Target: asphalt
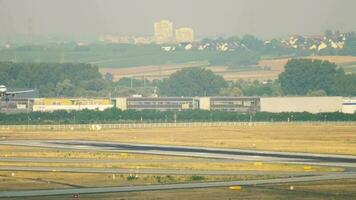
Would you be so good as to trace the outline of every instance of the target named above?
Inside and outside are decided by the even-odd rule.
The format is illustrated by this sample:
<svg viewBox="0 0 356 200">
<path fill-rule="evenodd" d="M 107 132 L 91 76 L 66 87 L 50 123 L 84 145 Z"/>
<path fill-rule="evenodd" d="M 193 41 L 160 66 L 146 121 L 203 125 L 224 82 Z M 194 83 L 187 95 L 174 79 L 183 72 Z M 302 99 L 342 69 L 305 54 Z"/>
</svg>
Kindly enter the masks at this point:
<svg viewBox="0 0 356 200">
<path fill-rule="evenodd" d="M 287 163 L 311 165 L 339 166 L 340 167 L 356 168 L 356 156 L 343 155 L 327 154 L 299 153 L 286 152 L 266 151 L 235 149 L 214 148 L 200 147 L 173 146 L 169 145 L 136 144 L 132 143 L 117 143 L 113 142 L 91 141 L 65 140 L 10 140 L 8 141 L 0 141 L 0 145 L 14 145 L 62 149 L 77 150 L 100 151 L 123 152 L 132 153 L 153 154 L 162 155 L 185 156 L 204 158 L 223 159 L 245 161 L 257 161 L 266 162 Z"/>
<path fill-rule="evenodd" d="M 246 186 L 266 184 L 273 184 L 303 182 L 315 181 L 330 180 L 343 179 L 356 178 L 356 173 L 343 173 L 341 174 L 336 174 L 317 176 L 311 176 L 288 178 L 283 178 L 260 180 L 239 181 L 223 182 L 213 182 L 197 183 L 175 184 L 154 185 L 136 186 L 112 187 L 88 188 L 62 189 L 40 190 L 9 191 L 0 192 L 0 198 L 20 197 L 47 196 L 61 195 L 84 194 L 110 193 L 119 192 L 132 192 L 145 191 L 162 190 L 185 189 L 207 188 L 212 187 L 218 187 L 241 186 Z"/>
<path fill-rule="evenodd" d="M 239 185 L 243 186 L 265 184 L 274 184 L 315 181 L 356 178 L 356 156 L 328 154 L 298 153 L 287 152 L 265 151 L 234 149 L 215 148 L 160 145 L 146 144 L 124 143 L 93 141 L 65 140 L 1 140 L 0 145 L 12 145 L 64 149 L 74 151 L 98 151 L 121 152 L 181 156 L 186 156 L 200 158 L 219 159 L 223 161 L 229 160 L 242 162 L 246 161 L 280 163 L 289 163 L 307 165 L 318 165 L 344 167 L 348 167 L 348 172 L 332 173 L 285 173 L 289 178 L 281 178 L 261 180 L 240 181 L 226 182 L 215 182 L 157 185 L 134 186 L 120 187 L 82 188 L 43 190 L 9 191 L 0 191 L 0 197 L 18 197 L 41 196 L 57 195 L 102 193 L 111 192 L 127 192 L 157 190 L 180 189 L 186 189 L 212 187 L 221 187 Z M 142 169 L 119 169 L 87 168 L 64 168 L 42 167 L 0 167 L 0 170 L 27 171 L 54 171 L 92 173 L 136 173 L 159 174 L 221 174 L 264 174 L 264 172 L 255 172 L 251 171 L 247 172 L 192 170 Z M 39 158 L 1 158 L 0 161 L 17 162 L 25 161 L 32 162 L 49 162 Z M 50 158 L 55 162 L 90 162 L 90 160 L 67 159 L 65 160 Z M 275 174 L 268 171 L 266 174 Z M 290 178 L 292 176 L 299 176 L 295 177 Z"/>
</svg>

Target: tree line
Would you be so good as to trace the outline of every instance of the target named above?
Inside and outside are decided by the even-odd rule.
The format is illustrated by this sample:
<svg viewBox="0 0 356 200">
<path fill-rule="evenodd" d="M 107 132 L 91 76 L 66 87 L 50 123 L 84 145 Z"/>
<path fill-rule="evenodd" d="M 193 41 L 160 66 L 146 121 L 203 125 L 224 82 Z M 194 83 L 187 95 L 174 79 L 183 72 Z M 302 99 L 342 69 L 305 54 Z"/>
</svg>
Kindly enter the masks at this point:
<svg viewBox="0 0 356 200">
<path fill-rule="evenodd" d="M 53 63 L 24 63 L 0 62 L 0 84 L 4 84 L 11 88 L 37 88 L 41 97 L 106 97 L 129 96 L 135 94 L 141 94 L 144 96 L 150 96 L 154 94 L 162 96 L 356 96 L 356 74 L 346 74 L 343 69 L 339 67 L 334 63 L 326 61 L 307 59 L 291 59 L 285 66 L 285 71 L 279 75 L 278 80 L 261 82 L 256 80 L 252 82 L 248 81 L 227 81 L 221 76 L 205 68 L 186 68 L 173 73 L 170 77 L 163 80 L 150 81 L 145 79 L 139 79 L 125 78 L 115 81 L 113 76 L 109 74 L 102 75 L 96 66 L 85 64 L 81 64 L 67 63 L 63 64 Z"/>
<path fill-rule="evenodd" d="M 179 111 L 181 112 L 167 111 L 145 110 L 144 111 L 128 110 L 123 111 L 114 108 L 103 111 L 84 110 L 82 111 L 57 111 L 49 113 L 43 112 L 20 113 L 14 114 L 8 114 L 0 113 L 0 124 L 81 124 L 104 123 L 126 123 L 149 122 L 235 122 L 248 122 L 252 121 L 261 122 L 280 122 L 303 121 L 356 121 L 356 114 L 332 113 L 325 113 L 313 114 L 305 112 L 301 113 L 275 113 L 259 112 L 252 114 L 232 112 L 216 111 L 193 110 Z"/>
<path fill-rule="evenodd" d="M 9 88 L 27 88 L 38 89 L 40 97 L 101 97 L 122 96 L 126 96 L 139 93 L 148 95 L 152 93 L 155 83 L 147 80 L 143 81 L 144 80 L 124 78 L 118 81 L 114 81 L 111 74 L 102 75 L 99 71 L 98 67 L 93 65 L 80 63 L 26 63 L 4 62 L 0 62 L 0 84 L 6 85 Z"/>
</svg>

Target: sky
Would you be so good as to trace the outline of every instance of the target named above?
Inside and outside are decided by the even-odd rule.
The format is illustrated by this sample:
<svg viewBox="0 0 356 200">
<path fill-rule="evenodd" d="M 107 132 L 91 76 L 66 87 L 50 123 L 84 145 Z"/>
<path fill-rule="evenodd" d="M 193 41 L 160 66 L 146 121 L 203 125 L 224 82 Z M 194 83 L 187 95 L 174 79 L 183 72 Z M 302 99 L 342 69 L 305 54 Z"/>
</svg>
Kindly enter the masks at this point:
<svg viewBox="0 0 356 200">
<path fill-rule="evenodd" d="M 287 36 L 291 34 L 313 35 L 323 33 L 326 29 L 339 30 L 343 32 L 350 31 L 356 31 L 356 14 L 355 10 L 356 0 L 0 0 L 0 35 L 26 34 L 31 35 L 99 35 L 106 34 L 129 35 L 153 35 L 153 22 L 163 19 L 173 21 L 175 28 L 183 26 L 192 27 L 200 37 L 212 36 L 225 36 L 251 34 L 266 38 Z"/>
</svg>

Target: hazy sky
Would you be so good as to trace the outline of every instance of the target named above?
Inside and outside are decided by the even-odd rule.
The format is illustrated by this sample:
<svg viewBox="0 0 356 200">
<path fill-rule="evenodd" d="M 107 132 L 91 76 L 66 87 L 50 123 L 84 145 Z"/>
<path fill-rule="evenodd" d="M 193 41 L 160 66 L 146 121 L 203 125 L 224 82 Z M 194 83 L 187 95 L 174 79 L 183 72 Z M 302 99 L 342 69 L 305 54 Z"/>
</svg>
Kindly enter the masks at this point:
<svg viewBox="0 0 356 200">
<path fill-rule="evenodd" d="M 148 35 L 153 34 L 153 22 L 162 19 L 167 19 L 173 21 L 175 27 L 188 26 L 194 28 L 197 34 L 202 36 L 231 35 L 240 35 L 249 33 L 264 37 L 285 36 L 293 33 L 304 34 L 317 34 L 322 33 L 327 29 L 346 31 L 356 31 L 356 11 L 356 0 L 0 0 L 0 35 L 19 34 L 59 35 L 64 34 L 82 35 L 96 35 L 110 33 L 125 35 Z"/>
</svg>

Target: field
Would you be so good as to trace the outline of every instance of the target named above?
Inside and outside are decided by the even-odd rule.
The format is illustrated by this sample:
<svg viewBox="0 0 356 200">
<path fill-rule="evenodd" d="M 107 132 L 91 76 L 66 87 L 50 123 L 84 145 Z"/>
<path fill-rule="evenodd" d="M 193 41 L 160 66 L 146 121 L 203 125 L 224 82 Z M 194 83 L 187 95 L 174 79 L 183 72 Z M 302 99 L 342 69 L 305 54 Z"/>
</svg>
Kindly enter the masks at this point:
<svg viewBox="0 0 356 200">
<path fill-rule="evenodd" d="M 74 188 L 145 185 L 158 184 L 187 183 L 246 180 L 267 179 L 302 176 L 302 174 L 309 176 L 315 173 L 341 173 L 352 169 L 337 167 L 307 166 L 303 165 L 268 162 L 244 161 L 234 161 L 221 159 L 185 157 L 90 150 L 74 150 L 0 145 L 0 191 L 40 189 Z M 141 129 L 127 129 L 95 131 L 28 131 L 0 130 L 0 140 L 25 139 L 59 139 L 63 140 L 70 139 L 108 141 L 195 146 L 201 146 L 263 150 L 343 154 L 356 155 L 356 125 L 316 124 L 276 124 L 265 125 L 225 127 L 157 128 Z M 87 195 L 80 195 L 80 199 L 175 199 L 303 199 L 352 199 L 356 197 L 356 179 L 286 184 L 275 184 L 255 186 L 243 186 L 241 190 L 232 190 L 227 187 L 184 190 L 177 190 Z M 41 197 L 41 199 L 56 200 L 74 198 L 70 195 L 65 196 Z M 203 173 L 210 170 L 224 172 L 220 175 L 208 175 Z M 187 175 L 182 172 L 191 170 Z M 153 169 L 160 174 L 152 173 Z M 39 199 L 34 197 L 25 199 Z M 121 170 L 120 172 L 111 170 Z M 228 175 L 236 172 L 240 173 Z"/>
<path fill-rule="evenodd" d="M 323 60 L 327 60 L 331 62 L 335 63 L 340 66 L 344 68 L 346 72 L 353 68 L 349 66 L 353 66 L 356 68 L 355 64 L 356 60 L 356 56 L 311 56 L 306 58 Z M 278 74 L 284 71 L 284 67 L 286 63 L 287 63 L 289 59 L 288 58 L 284 58 L 282 59 L 276 59 L 262 60 L 259 65 L 264 66 L 270 67 L 272 72 L 273 71 L 276 72 Z"/>
<path fill-rule="evenodd" d="M 93 199 L 102 200 L 135 200 L 139 199 L 154 200 L 168 199 L 179 200 L 183 199 L 200 200 L 209 200 L 222 199 L 226 200 L 241 199 L 256 200 L 254 199 L 274 200 L 278 199 L 301 200 L 299 199 L 308 200 L 335 200 L 356 199 L 356 180 L 350 179 L 351 180 L 333 181 L 322 181 L 310 183 L 296 183 L 292 185 L 290 184 L 270 185 L 262 186 L 244 187 L 240 190 L 231 190 L 228 188 L 209 188 L 203 189 L 181 190 L 158 191 L 144 192 L 121 193 L 117 194 L 80 195 L 80 199 L 85 200 Z M 72 198 L 72 196 L 60 196 L 56 197 L 42 197 L 41 200 L 62 200 Z M 30 200 L 39 199 L 35 197 L 33 198 L 25 198 Z M 10 200 L 17 200 L 21 199 L 13 198 Z M 291 186 L 293 186 L 293 190 L 291 190 Z"/>
<path fill-rule="evenodd" d="M 271 163 L 253 162 L 229 162 L 224 160 L 220 160 L 197 158 L 177 156 L 166 156 L 146 154 L 122 153 L 94 151 L 73 151 L 31 147 L 13 146 L 0 146 L 0 159 L 4 158 L 8 159 L 15 158 L 15 160 L 0 161 L 0 167 L 41 167 L 64 168 L 95 168 L 126 169 L 134 169 L 138 170 L 143 169 L 160 169 L 183 170 L 199 170 L 250 171 L 290 172 L 336 172 L 343 171 L 343 168 L 333 167 L 325 167 L 315 166 L 306 170 L 303 165 Z M 16 160 L 16 158 L 31 158 L 35 161 L 29 160 L 26 163 L 22 160 Z M 45 159 L 36 160 L 36 158 L 43 158 Z"/>
<path fill-rule="evenodd" d="M 38 189 L 72 188 L 91 187 L 125 186 L 130 185 L 139 185 L 162 184 L 185 183 L 208 181 L 231 181 L 261 179 L 265 179 L 278 177 L 282 177 L 284 176 L 268 175 L 206 175 L 202 176 L 190 175 L 168 175 L 162 174 L 158 175 L 146 174 L 111 174 L 89 173 L 52 172 L 22 172 L 0 171 L 0 190 Z"/>
<path fill-rule="evenodd" d="M 124 44 L 118 45 L 111 45 L 95 44 L 87 46 L 78 46 L 74 44 L 49 44 L 40 46 L 33 45 L 0 50 L 0 61 L 29 62 L 57 62 L 61 63 L 68 62 L 77 62 L 90 63 L 99 66 L 102 73 L 112 73 L 116 80 L 124 77 L 145 78 L 150 80 L 166 78 L 171 74 L 180 69 L 187 67 L 206 67 L 223 76 L 228 80 L 272 80 L 278 78 L 278 75 L 284 70 L 284 66 L 289 58 L 273 59 L 267 59 L 263 60 L 256 66 L 235 67 L 219 66 L 210 66 L 208 62 L 212 57 L 216 56 L 219 52 L 211 51 L 186 51 L 164 52 L 159 45 L 147 45 L 141 46 Z M 335 63 L 344 68 L 346 72 L 353 73 L 356 71 L 356 57 L 350 56 L 318 56 L 309 58 L 328 60 Z"/>
<path fill-rule="evenodd" d="M 171 74 L 181 69 L 188 67 L 204 67 L 211 70 L 216 73 L 221 75 L 227 80 L 234 80 L 232 81 L 241 80 L 272 80 L 277 79 L 279 74 L 284 71 L 284 65 L 288 62 L 289 58 L 285 58 L 281 59 L 273 59 L 263 60 L 256 66 L 252 66 L 241 68 L 232 68 L 225 66 L 210 66 L 208 62 L 203 60 L 199 61 L 181 64 L 173 64 L 157 65 L 143 66 L 129 67 L 117 68 L 103 67 L 99 69 L 103 74 L 108 73 L 112 73 L 115 79 L 117 80 L 123 77 L 131 77 L 140 79 L 144 77 L 145 78 L 150 80 L 166 78 Z M 347 72 L 356 72 L 356 57 L 350 56 L 315 56 L 311 57 L 305 57 L 308 58 L 325 60 L 329 60 L 330 62 L 334 62 L 344 69 Z"/>
<path fill-rule="evenodd" d="M 124 44 L 117 45 L 113 44 L 109 45 L 99 44 L 94 44 L 87 46 L 78 46 L 73 43 L 69 43 L 65 44 L 31 45 L 0 50 L 0 61 L 29 62 L 57 62 L 61 63 L 66 62 L 77 62 L 90 63 L 98 66 L 119 68 L 148 65 L 156 65 L 184 63 L 207 60 L 212 56 L 216 55 L 216 52 L 200 51 L 187 51 L 165 52 L 161 50 L 161 46 L 157 45 L 144 45 L 144 46 Z"/>
<path fill-rule="evenodd" d="M 202 146 L 232 148 L 281 151 L 300 152 L 343 154 L 356 155 L 356 125 L 343 125 L 321 124 L 317 125 L 309 124 L 301 124 L 279 125 L 278 124 L 249 126 L 224 127 L 201 127 L 179 128 L 167 128 L 133 129 L 108 130 L 98 131 L 69 131 L 65 132 L 47 131 L 0 131 L 0 138 L 5 139 L 71 139 L 112 141 L 142 143 L 184 145 L 191 146 Z"/>
</svg>

